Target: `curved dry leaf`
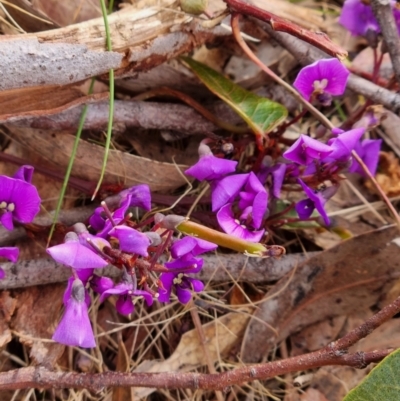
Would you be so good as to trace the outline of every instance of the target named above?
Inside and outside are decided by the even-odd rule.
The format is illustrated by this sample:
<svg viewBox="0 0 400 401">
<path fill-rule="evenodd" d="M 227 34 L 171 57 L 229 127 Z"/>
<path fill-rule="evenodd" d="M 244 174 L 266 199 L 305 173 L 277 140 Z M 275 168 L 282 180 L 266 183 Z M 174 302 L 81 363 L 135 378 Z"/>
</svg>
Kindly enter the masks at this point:
<svg viewBox="0 0 400 401">
<path fill-rule="evenodd" d="M 179 173 L 178 169 L 185 170 L 187 166 L 159 162 L 133 155 L 117 150 L 111 150 L 108 160 L 104 182 L 111 184 L 135 185 L 144 183 L 149 185 L 152 191 L 168 191 L 178 188 L 186 183 L 184 175 Z M 30 129 L 16 129 L 16 127 L 10 127 L 17 141 L 32 151 L 39 154 L 49 162 L 64 170 L 68 164 L 72 150 L 75 137 L 69 134 L 51 133 L 46 131 Z M 81 140 L 78 149 L 72 172 L 74 176 L 96 183 L 99 178 L 104 154 L 104 147 Z"/>
<path fill-rule="evenodd" d="M 374 305 L 393 283 L 393 278 L 400 276 L 400 264 L 398 258 L 399 248 L 393 240 L 400 235 L 397 227 L 391 226 L 361 235 L 342 242 L 338 245 L 311 258 L 299 266 L 292 277 L 288 275 L 279 281 L 266 296 L 265 301 L 259 305 L 246 331 L 241 352 L 243 360 L 247 362 L 256 362 L 281 341 L 300 329 L 325 318 L 351 313 L 366 309 Z"/>
</svg>

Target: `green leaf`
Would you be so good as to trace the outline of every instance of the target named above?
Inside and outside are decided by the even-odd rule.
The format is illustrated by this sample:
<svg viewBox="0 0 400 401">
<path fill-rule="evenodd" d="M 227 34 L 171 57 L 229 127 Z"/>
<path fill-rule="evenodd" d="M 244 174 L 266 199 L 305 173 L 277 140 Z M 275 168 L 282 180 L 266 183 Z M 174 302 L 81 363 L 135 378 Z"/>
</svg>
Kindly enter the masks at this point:
<svg viewBox="0 0 400 401">
<path fill-rule="evenodd" d="M 343 401 L 375 401 L 379 400 L 390 401 L 400 401 L 400 384 L 399 380 L 400 372 L 400 348 L 387 357 L 374 368 L 364 380 L 345 397 Z"/>
<path fill-rule="evenodd" d="M 211 91 L 232 107 L 247 123 L 256 135 L 258 144 L 262 144 L 264 138 L 266 138 L 268 133 L 284 121 L 287 116 L 287 109 L 279 103 L 270 100 L 259 96 L 242 88 L 214 70 L 203 64 L 187 57 L 181 57 L 184 61 L 207 87 Z"/>
</svg>

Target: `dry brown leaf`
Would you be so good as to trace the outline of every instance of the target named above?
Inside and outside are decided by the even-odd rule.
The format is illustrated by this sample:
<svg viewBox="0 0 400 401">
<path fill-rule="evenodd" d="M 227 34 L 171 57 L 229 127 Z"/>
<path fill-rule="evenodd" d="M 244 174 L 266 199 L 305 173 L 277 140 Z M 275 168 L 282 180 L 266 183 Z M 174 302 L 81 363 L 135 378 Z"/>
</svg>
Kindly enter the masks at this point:
<svg viewBox="0 0 400 401">
<path fill-rule="evenodd" d="M 204 333 L 209 354 L 212 361 L 217 361 L 220 356 L 224 356 L 238 339 L 242 333 L 249 319 L 250 307 L 236 312 L 227 314 L 203 326 Z M 169 371 L 186 372 L 206 364 L 203 351 L 199 340 L 198 331 L 195 329 L 184 334 L 177 348 L 171 356 L 171 357 L 164 361 L 145 361 L 136 368 L 134 372 L 141 372 L 152 373 Z M 139 398 L 144 397 L 155 391 L 154 389 L 135 388 L 133 394 Z"/>
<path fill-rule="evenodd" d="M 391 152 L 380 152 L 379 171 L 376 175 L 376 179 L 379 184 L 386 194 L 387 196 L 392 197 L 400 195 L 400 166 L 399 159 Z M 376 193 L 376 189 L 372 182 L 368 181 L 367 180 L 366 185 L 371 191 Z"/>
<path fill-rule="evenodd" d="M 177 169 L 185 170 L 186 166 L 163 163 L 133 155 L 116 150 L 111 150 L 108 160 L 104 182 L 111 184 L 122 184 L 127 185 L 148 184 L 152 191 L 170 191 L 187 183 Z M 16 130 L 14 126 L 13 131 L 17 141 L 31 151 L 35 152 L 48 162 L 64 170 L 68 164 L 75 139 L 73 135 L 53 133 L 46 131 L 25 128 Z M 104 147 L 81 140 L 79 146 L 72 173 L 75 176 L 96 183 L 99 178 L 104 154 Z"/>
<path fill-rule="evenodd" d="M 397 227 L 390 226 L 361 235 L 342 242 L 338 245 L 313 257 L 299 266 L 292 277 L 288 275 L 279 281 L 266 296 L 265 301 L 259 305 L 246 331 L 241 351 L 242 359 L 248 362 L 256 362 L 266 355 L 271 348 L 291 334 L 306 326 L 329 317 L 352 313 L 369 308 L 377 302 L 382 294 L 386 292 L 393 284 L 393 278 L 398 277 L 400 273 L 400 267 L 397 260 L 399 249 L 394 241 L 399 235 Z"/>
<path fill-rule="evenodd" d="M 20 335 L 19 341 L 31 348 L 30 356 L 33 360 L 33 363 L 53 367 L 57 360 L 64 351 L 64 346 L 60 344 L 44 342 L 39 339 L 50 339 L 59 320 L 65 284 L 53 284 L 51 285 L 30 287 L 16 294 L 17 304 L 17 309 L 10 324 L 17 336 Z"/>
<path fill-rule="evenodd" d="M 346 320 L 346 316 L 337 316 L 339 317 L 332 318 L 316 323 L 305 328 L 298 333 L 292 335 L 290 339 L 292 344 L 291 351 L 291 356 L 295 356 L 314 351 L 319 349 L 325 346 L 329 343 L 337 338 L 344 325 Z"/>
<path fill-rule="evenodd" d="M 17 301 L 15 298 L 11 297 L 9 291 L 4 291 L 0 293 L 0 348 L 10 342 L 12 337 L 11 332 L 9 327 L 9 323 L 15 311 L 17 305 Z"/>
</svg>

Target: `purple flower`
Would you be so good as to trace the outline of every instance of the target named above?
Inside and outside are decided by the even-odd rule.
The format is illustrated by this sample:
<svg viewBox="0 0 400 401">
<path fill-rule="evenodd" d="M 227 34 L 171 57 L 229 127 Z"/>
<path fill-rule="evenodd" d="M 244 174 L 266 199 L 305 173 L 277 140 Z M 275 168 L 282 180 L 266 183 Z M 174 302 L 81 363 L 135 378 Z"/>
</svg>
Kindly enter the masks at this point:
<svg viewBox="0 0 400 401">
<path fill-rule="evenodd" d="M 335 160 L 345 160 L 350 158 L 352 150 L 355 148 L 365 131 L 365 128 L 356 128 L 349 131 L 341 133 L 336 137 L 329 140 L 328 145 L 334 150 L 329 154 L 328 158 Z"/>
<path fill-rule="evenodd" d="M 298 181 L 302 187 L 308 198 L 300 201 L 296 204 L 295 208 L 298 214 L 301 219 L 308 219 L 316 208 L 318 212 L 322 217 L 326 226 L 329 226 L 330 222 L 329 218 L 324 208 L 324 206 L 328 199 L 333 196 L 337 189 L 337 187 L 333 186 L 326 188 L 322 190 L 315 191 L 310 188 L 299 178 Z"/>
<path fill-rule="evenodd" d="M 323 159 L 329 155 L 333 150 L 330 146 L 323 143 L 310 137 L 305 135 L 301 135 L 296 142 L 282 155 L 287 159 L 302 165 L 309 165 L 314 159 L 319 160 Z"/>
<path fill-rule="evenodd" d="M 148 254 L 147 249 L 150 245 L 150 239 L 144 234 L 132 228 L 125 226 L 115 226 L 109 233 L 109 235 L 118 239 L 120 248 L 123 252 L 134 253 L 138 254 L 147 258 Z"/>
<path fill-rule="evenodd" d="M 64 293 L 63 298 L 63 302 L 64 306 L 67 306 L 69 300 L 70 300 L 74 286 L 74 283 L 76 279 L 76 277 L 72 276 L 68 279 L 67 283 L 67 287 Z M 84 269 L 79 271 L 75 271 L 77 277 L 82 283 L 84 287 L 92 275 L 93 273 L 93 269 Z M 91 301 L 89 293 L 88 293 L 85 288 L 85 301 L 88 308 L 90 305 Z M 86 274 L 84 274 L 88 272 L 90 273 L 90 275 Z"/>
<path fill-rule="evenodd" d="M 205 180 L 209 181 L 219 179 L 225 175 L 234 172 L 236 168 L 237 162 L 235 161 L 227 160 L 215 157 L 212 153 L 210 148 L 206 144 L 201 143 L 199 147 L 199 152 L 200 158 L 198 162 L 194 165 L 185 171 L 186 174 L 195 178 L 201 181 Z"/>
<path fill-rule="evenodd" d="M 109 264 L 98 255 L 88 248 L 80 243 L 76 233 L 69 232 L 65 238 L 65 243 L 48 248 L 46 251 L 55 260 L 60 263 L 78 270 L 81 269 L 89 269 L 105 267 Z"/>
<path fill-rule="evenodd" d="M 324 105 L 330 105 L 331 101 L 331 96 L 338 96 L 343 94 L 345 90 L 349 73 L 347 69 L 338 59 L 334 58 L 335 59 L 321 59 L 301 69 L 293 85 L 305 99 L 309 101 L 312 95 L 315 93 L 319 101 Z"/>
<path fill-rule="evenodd" d="M 82 283 L 79 279 L 75 279 L 72 284 L 71 296 L 66 302 L 64 314 L 52 338 L 53 340 L 65 345 L 74 346 L 78 346 L 86 348 L 91 348 L 95 347 L 95 341 L 93 332 L 88 315 L 88 307 L 86 301 L 86 291 Z"/>
<path fill-rule="evenodd" d="M 0 250 L 0 258 L 4 258 L 14 263 L 18 260 L 19 254 L 19 249 L 16 247 L 1 247 Z M 5 273 L 3 269 L 0 267 L 0 279 L 2 279 L 5 277 Z"/>
<path fill-rule="evenodd" d="M 232 209 L 232 204 L 228 203 L 219 210 L 217 214 L 217 219 L 219 224 L 223 231 L 227 233 L 251 242 L 259 242 L 263 235 L 265 230 L 254 231 L 250 230 L 239 220 L 235 219 Z M 240 217 L 240 219 L 246 221 L 249 216 L 250 210 L 245 210 Z"/>
<path fill-rule="evenodd" d="M 355 150 L 360 157 L 368 168 L 372 175 L 375 175 L 378 164 L 379 158 L 379 154 L 382 140 L 365 139 L 357 144 L 354 150 Z M 366 176 L 365 172 L 361 167 L 355 159 L 350 167 L 348 172 L 354 172 Z"/>
<path fill-rule="evenodd" d="M 108 296 L 113 295 L 119 295 L 116 304 L 116 308 L 119 313 L 123 315 L 128 315 L 133 313 L 134 309 L 133 296 L 143 296 L 148 306 L 151 306 L 153 302 L 153 296 L 149 292 L 135 289 L 134 283 L 130 275 L 125 274 L 122 282 L 118 284 L 114 287 L 106 290 L 101 294 L 100 301 L 103 302 Z"/>
<path fill-rule="evenodd" d="M 354 35 L 365 36 L 368 31 L 379 33 L 380 29 L 379 25 L 374 15 L 370 6 L 365 3 L 361 0 L 346 0 L 344 3 L 341 14 L 338 22 L 342 25 Z"/>
<path fill-rule="evenodd" d="M 40 204 L 41 200 L 35 186 L 23 180 L 0 175 L 0 221 L 6 229 L 11 230 L 14 228 L 13 220 L 23 223 L 30 223 L 34 218 L 40 209 Z"/>
<path fill-rule="evenodd" d="M 171 272 L 161 274 L 160 279 L 163 288 L 159 288 L 159 292 L 158 301 L 169 303 L 172 290 L 174 287 L 179 301 L 184 304 L 188 303 L 190 300 L 192 295 L 192 291 L 195 291 L 196 293 L 200 292 L 204 289 L 204 285 L 201 281 L 188 276 L 181 271 L 174 272 L 172 267 L 170 262 L 167 267 L 171 268 Z M 196 265 L 189 273 L 196 273 L 200 271 L 202 267 L 203 262 L 200 258 L 201 265 Z M 178 271 L 179 266 L 176 266 Z"/>
</svg>

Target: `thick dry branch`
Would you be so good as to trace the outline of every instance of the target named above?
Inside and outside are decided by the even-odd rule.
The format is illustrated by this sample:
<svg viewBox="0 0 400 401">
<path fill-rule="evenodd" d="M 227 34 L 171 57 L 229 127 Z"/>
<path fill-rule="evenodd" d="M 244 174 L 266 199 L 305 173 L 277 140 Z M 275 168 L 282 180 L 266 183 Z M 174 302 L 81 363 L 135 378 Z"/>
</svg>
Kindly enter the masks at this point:
<svg viewBox="0 0 400 401">
<path fill-rule="evenodd" d="M 379 24 L 386 46 L 387 50 L 390 55 L 394 71 L 397 81 L 400 85 L 400 44 L 397 26 L 394 17 L 391 2 L 388 0 L 371 0 L 371 6 L 374 14 Z"/>
<path fill-rule="evenodd" d="M 400 112 L 400 95 L 379 86 L 367 80 L 350 73 L 347 85 L 347 87 L 357 93 L 366 97 L 376 104 L 380 104 L 396 113 Z M 327 54 L 312 46 L 286 33 L 278 32 L 274 31 L 267 23 L 260 23 L 267 32 L 272 37 L 285 48 L 303 65 L 308 65 L 320 59 L 327 57 Z"/>
<path fill-rule="evenodd" d="M 204 255 L 204 266 L 200 273 L 196 274 L 196 278 L 206 282 L 210 281 L 215 282 L 245 281 L 258 283 L 263 282 L 273 282 L 279 280 L 299 263 L 304 262 L 306 255 L 298 254 L 294 254 L 284 255 L 281 259 L 268 258 L 270 259 L 252 258 L 248 258 L 244 255 L 238 254 L 219 254 L 217 255 Z M 0 281 L 0 290 L 10 289 L 61 282 L 65 282 L 71 275 L 71 270 L 62 265 L 57 263 L 52 258 L 43 258 L 39 259 L 22 261 L 15 263 L 2 263 L 2 267 L 5 272 L 5 278 Z M 106 268 L 97 270 L 100 275 L 111 277 L 117 277 L 121 275 L 121 271 L 112 266 Z M 308 257 L 312 257 L 314 253 L 308 253 Z"/>
<path fill-rule="evenodd" d="M 218 129 L 215 125 L 203 117 L 193 109 L 187 106 L 179 104 L 136 101 L 124 101 L 116 100 L 114 107 L 114 116 L 113 123 L 115 128 L 124 130 L 127 127 L 134 127 L 148 129 L 171 130 L 183 133 L 187 135 L 203 134 L 210 131 L 214 131 Z M 36 116 L 29 117 L 23 116 L 6 116 L 3 118 L 0 114 L 0 123 L 10 123 L 25 127 L 55 130 L 76 130 L 79 123 L 82 111 L 82 106 L 68 108 L 60 112 L 53 113 L 47 110 L 42 112 L 38 112 Z M 108 119 L 109 103 L 104 101 L 92 104 L 89 104 L 84 126 L 85 129 L 101 130 L 107 128 Z M 233 117 L 229 110 L 225 113 L 227 118 L 232 123 L 237 123 L 241 121 L 235 114 Z M 226 117 L 219 115 L 223 119 Z M 218 111 L 221 112 L 221 106 Z"/>
<path fill-rule="evenodd" d="M 202 28 L 201 21 L 178 11 L 174 0 L 163 0 L 151 7 L 140 9 L 133 6 L 127 7 L 109 16 L 109 21 L 113 51 L 105 52 L 105 35 L 103 18 L 95 19 L 63 28 L 26 35 L 5 35 L 0 37 L 0 69 L 3 75 L 0 84 L 0 90 L 46 85 L 66 85 L 106 73 L 111 69 L 116 70 L 117 75 L 130 75 L 135 72 L 148 70 L 165 61 L 213 39 L 217 36 L 228 35 L 230 32 L 218 27 L 210 29 Z"/>
</svg>

